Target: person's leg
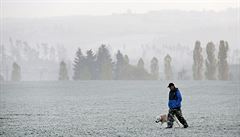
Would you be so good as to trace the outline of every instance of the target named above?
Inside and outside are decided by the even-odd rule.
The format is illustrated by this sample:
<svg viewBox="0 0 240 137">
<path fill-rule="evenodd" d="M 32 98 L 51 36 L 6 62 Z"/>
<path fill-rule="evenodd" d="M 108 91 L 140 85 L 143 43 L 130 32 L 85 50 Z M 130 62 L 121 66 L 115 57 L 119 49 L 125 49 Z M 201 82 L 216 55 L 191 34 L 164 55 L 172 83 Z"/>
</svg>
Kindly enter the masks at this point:
<svg viewBox="0 0 240 137">
<path fill-rule="evenodd" d="M 172 128 L 174 120 L 173 115 L 174 117 L 174 111 L 170 109 L 169 108 L 168 118 L 167 116 L 168 119 L 167 124 L 167 128 Z"/>
<path fill-rule="evenodd" d="M 189 127 L 188 126 L 188 125 L 182 114 L 182 113 L 181 109 L 180 109 L 176 111 L 176 116 L 179 121 L 184 127 L 185 128 Z"/>
</svg>

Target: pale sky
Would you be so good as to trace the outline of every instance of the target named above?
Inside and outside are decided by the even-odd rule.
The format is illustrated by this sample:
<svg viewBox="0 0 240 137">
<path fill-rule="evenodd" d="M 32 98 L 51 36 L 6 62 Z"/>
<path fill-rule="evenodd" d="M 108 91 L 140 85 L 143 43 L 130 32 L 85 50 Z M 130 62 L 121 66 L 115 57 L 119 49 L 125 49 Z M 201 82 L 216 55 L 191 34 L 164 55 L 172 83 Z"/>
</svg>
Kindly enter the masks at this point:
<svg viewBox="0 0 240 137">
<path fill-rule="evenodd" d="M 220 11 L 229 8 L 239 8 L 240 4 L 240 0 L 1 0 L 1 18 L 4 17 L 43 17 L 60 16 L 83 15 L 110 15 L 114 13 L 125 13 L 128 11 L 135 13 L 145 13 L 149 11 L 152 11 L 168 9 L 191 10 L 195 10 L 199 11 L 208 10 Z"/>
</svg>

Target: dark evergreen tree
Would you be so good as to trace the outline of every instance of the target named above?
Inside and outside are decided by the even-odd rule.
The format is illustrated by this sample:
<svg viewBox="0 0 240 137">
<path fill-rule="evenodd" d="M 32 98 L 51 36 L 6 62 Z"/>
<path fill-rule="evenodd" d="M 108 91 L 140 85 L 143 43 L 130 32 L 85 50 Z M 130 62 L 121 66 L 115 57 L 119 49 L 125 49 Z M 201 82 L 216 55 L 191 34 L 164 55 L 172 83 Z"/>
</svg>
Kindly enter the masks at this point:
<svg viewBox="0 0 240 137">
<path fill-rule="evenodd" d="M 125 55 L 124 57 L 124 61 L 126 65 L 129 65 L 129 59 L 128 55 Z"/>
<path fill-rule="evenodd" d="M 86 61 L 87 69 L 90 73 L 90 79 L 93 80 L 97 79 L 97 75 L 96 62 L 96 54 L 95 56 L 92 50 L 88 50 L 87 52 Z"/>
<path fill-rule="evenodd" d="M 129 63 L 129 59 L 128 55 L 125 55 L 124 58 L 124 66 L 123 70 L 124 68 L 123 75 L 124 79 L 127 80 L 132 79 L 129 77 L 131 77 L 130 73 L 130 69 L 131 65 Z"/>
<path fill-rule="evenodd" d="M 122 76 L 124 76 L 123 72 L 124 74 L 124 69 L 125 61 L 123 56 L 121 52 L 120 51 L 119 49 L 116 55 L 116 59 L 118 60 L 116 60 L 115 75 L 115 79 L 119 80 L 125 78 Z"/>
<path fill-rule="evenodd" d="M 144 62 L 142 58 L 141 57 L 138 61 L 137 66 L 136 68 L 133 67 L 134 70 L 133 75 L 134 79 L 141 80 L 147 80 L 151 79 L 151 75 L 145 70 L 144 66 Z"/>
<path fill-rule="evenodd" d="M 98 75 L 98 79 L 107 80 L 111 80 L 113 77 L 113 65 L 110 53 L 109 52 L 109 51 L 105 45 L 101 45 L 98 50 L 97 57 L 97 63 L 96 61 Z"/>
<path fill-rule="evenodd" d="M 74 73 L 73 71 L 73 80 L 83 80 L 84 71 L 83 70 L 85 66 L 84 65 L 85 59 L 80 48 L 79 47 L 76 53 L 76 56 L 74 60 L 73 69 Z"/>
</svg>

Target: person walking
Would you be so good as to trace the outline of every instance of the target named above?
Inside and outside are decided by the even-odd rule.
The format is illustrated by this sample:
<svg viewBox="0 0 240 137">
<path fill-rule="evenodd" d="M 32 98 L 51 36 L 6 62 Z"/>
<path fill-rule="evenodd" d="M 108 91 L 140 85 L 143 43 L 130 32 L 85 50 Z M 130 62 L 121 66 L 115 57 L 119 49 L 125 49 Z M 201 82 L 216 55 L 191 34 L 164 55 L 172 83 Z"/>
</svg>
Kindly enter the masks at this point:
<svg viewBox="0 0 240 137">
<path fill-rule="evenodd" d="M 188 126 L 188 125 L 182 114 L 181 107 L 181 105 L 182 97 L 179 89 L 175 87 L 176 86 L 172 83 L 169 83 L 168 88 L 170 89 L 169 94 L 169 99 L 168 103 L 169 111 L 168 115 L 167 128 L 172 128 L 173 126 L 174 119 L 174 115 L 176 116 L 179 121 L 183 126 L 185 128 L 189 127 Z"/>
</svg>

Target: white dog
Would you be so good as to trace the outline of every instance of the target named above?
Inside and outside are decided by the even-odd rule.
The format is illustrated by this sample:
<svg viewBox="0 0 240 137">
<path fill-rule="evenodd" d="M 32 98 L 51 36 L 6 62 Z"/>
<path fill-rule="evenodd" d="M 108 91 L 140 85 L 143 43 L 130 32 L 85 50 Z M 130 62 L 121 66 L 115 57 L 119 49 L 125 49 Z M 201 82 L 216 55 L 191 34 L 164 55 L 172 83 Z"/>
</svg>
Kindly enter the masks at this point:
<svg viewBox="0 0 240 137">
<path fill-rule="evenodd" d="M 156 121 L 154 122 L 159 123 L 160 122 L 162 126 L 163 123 L 167 123 L 168 119 L 168 116 L 165 114 L 161 115 L 156 116 Z M 175 119 L 173 120 L 177 122 L 175 123 L 177 123 L 179 127 L 181 127 L 179 122 L 176 116 L 174 114 L 173 118 Z"/>
</svg>

